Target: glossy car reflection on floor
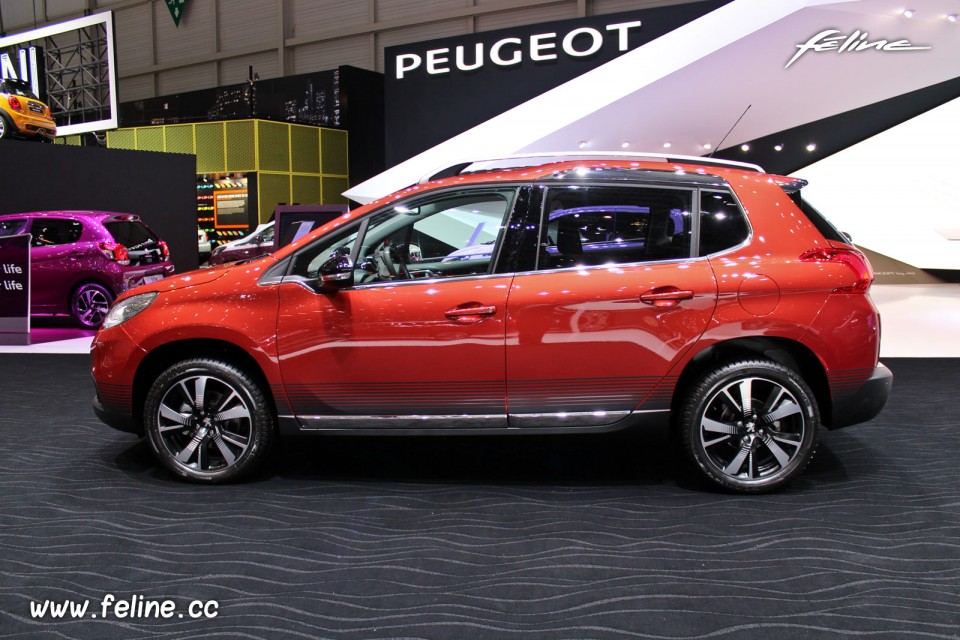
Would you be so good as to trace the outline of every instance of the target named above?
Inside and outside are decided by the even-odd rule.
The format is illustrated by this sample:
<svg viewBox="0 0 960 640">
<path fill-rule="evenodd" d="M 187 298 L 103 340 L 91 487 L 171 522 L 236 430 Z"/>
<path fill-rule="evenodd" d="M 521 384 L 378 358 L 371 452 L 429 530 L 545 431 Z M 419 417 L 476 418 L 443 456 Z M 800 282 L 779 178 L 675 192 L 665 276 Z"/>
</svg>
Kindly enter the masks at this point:
<svg viewBox="0 0 960 640">
<path fill-rule="evenodd" d="M 800 180 L 765 174 L 754 166 L 698 159 L 640 156 L 556 161 L 511 168 L 481 165 L 454 170 L 354 211 L 269 256 L 233 266 L 208 269 L 148 285 L 118 299 L 92 346 L 96 413 L 111 426 L 145 435 L 162 463 L 185 479 L 221 482 L 246 476 L 260 464 L 279 433 L 407 434 L 578 433 L 666 423 L 676 430 L 694 467 L 726 489 L 750 492 L 779 488 L 802 471 L 813 455 L 820 427 L 837 428 L 868 420 L 880 412 L 890 388 L 891 374 L 878 360 L 881 323 L 868 293 L 873 275 L 867 259 L 799 196 Z"/>
</svg>

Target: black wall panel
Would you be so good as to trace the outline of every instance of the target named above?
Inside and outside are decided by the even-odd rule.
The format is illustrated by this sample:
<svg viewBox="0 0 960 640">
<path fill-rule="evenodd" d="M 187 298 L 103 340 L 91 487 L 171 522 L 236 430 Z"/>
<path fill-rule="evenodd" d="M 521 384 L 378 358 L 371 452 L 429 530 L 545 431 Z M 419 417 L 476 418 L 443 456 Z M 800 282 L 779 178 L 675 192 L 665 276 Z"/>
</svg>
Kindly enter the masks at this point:
<svg viewBox="0 0 960 640">
<path fill-rule="evenodd" d="M 80 147 L 5 140 L 0 142 L 0 213 L 13 213 L 26 211 L 83 209 L 133 213 L 139 215 L 168 245 L 178 273 L 198 268 L 196 208 L 196 158 L 190 155 Z"/>
</svg>

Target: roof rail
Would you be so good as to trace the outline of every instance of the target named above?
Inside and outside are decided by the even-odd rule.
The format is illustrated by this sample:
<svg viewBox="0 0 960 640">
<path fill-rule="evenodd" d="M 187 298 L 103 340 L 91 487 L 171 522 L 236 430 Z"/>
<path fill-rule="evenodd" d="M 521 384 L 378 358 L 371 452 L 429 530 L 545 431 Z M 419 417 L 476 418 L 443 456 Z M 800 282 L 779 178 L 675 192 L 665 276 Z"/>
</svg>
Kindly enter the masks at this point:
<svg viewBox="0 0 960 640">
<path fill-rule="evenodd" d="M 722 159 L 668 154 L 642 153 L 617 151 L 601 152 L 546 152 L 509 155 L 495 158 L 477 159 L 457 163 L 431 173 L 420 179 L 420 184 L 434 180 L 452 177 L 469 172 L 525 167 L 554 162 L 577 160 L 592 160 L 613 159 L 638 160 L 668 163 L 672 162 L 700 164 L 706 166 L 728 167 L 759 172 L 763 172 L 762 168 L 755 164 Z"/>
</svg>

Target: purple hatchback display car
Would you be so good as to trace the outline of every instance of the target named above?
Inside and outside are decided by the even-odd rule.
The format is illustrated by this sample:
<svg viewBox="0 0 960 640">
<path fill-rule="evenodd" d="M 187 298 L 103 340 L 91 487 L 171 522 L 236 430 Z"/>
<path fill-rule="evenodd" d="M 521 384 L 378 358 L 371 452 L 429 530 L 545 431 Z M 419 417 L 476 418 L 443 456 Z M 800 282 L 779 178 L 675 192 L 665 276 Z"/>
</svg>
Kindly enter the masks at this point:
<svg viewBox="0 0 960 640">
<path fill-rule="evenodd" d="M 31 311 L 32 315 L 55 314 L 70 314 L 82 328 L 95 329 L 101 325 L 113 300 L 127 289 L 166 277 L 174 271 L 167 246 L 137 215 L 92 211 L 48 211 L 0 215 L 0 236 L 31 233 Z"/>
</svg>

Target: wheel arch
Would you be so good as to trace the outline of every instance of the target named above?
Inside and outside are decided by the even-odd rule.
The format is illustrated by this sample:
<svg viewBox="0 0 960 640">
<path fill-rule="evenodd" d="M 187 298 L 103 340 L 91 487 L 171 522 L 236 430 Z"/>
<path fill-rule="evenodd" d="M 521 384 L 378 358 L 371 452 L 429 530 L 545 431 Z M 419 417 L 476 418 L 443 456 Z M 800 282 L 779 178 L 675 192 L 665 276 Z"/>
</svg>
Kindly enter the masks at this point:
<svg viewBox="0 0 960 640">
<path fill-rule="evenodd" d="M 177 362 L 204 357 L 222 360 L 241 369 L 256 380 L 269 404 L 269 408 L 275 419 L 278 413 L 276 400 L 273 395 L 273 390 L 262 368 L 255 358 L 241 347 L 228 341 L 204 338 L 200 339 L 187 339 L 165 343 L 149 352 L 140 363 L 134 376 L 132 392 L 132 405 L 135 419 L 142 425 L 144 421 L 143 410 L 150 386 L 163 371 Z"/>
<path fill-rule="evenodd" d="M 832 414 L 832 400 L 825 368 L 814 352 L 800 342 L 786 338 L 762 336 L 731 339 L 711 345 L 700 352 L 687 363 L 678 379 L 671 404 L 671 414 L 676 416 L 688 389 L 710 371 L 741 359 L 761 357 L 775 362 L 796 371 L 813 391 L 822 420 Z"/>
</svg>

